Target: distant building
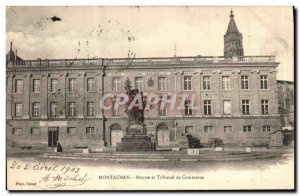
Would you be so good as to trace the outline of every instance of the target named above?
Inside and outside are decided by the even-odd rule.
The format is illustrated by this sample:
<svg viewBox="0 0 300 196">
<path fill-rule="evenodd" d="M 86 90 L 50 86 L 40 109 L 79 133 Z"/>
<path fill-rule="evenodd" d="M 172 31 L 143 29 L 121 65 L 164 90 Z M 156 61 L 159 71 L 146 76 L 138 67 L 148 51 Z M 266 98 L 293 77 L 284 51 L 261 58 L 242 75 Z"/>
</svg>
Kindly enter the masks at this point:
<svg viewBox="0 0 300 196">
<path fill-rule="evenodd" d="M 193 100 L 187 100 L 184 105 L 185 109 L 172 110 L 167 107 L 159 110 L 158 104 L 145 111 L 144 115 L 147 133 L 153 135 L 158 147 L 187 146 L 187 139 L 186 135 L 190 134 L 200 139 L 201 143 L 208 143 L 211 138 L 220 138 L 227 145 L 265 146 L 271 144 L 271 133 L 281 129 L 282 125 L 278 111 L 278 101 L 276 71 L 278 64 L 273 56 L 244 56 L 242 34 L 238 31 L 232 11 L 229 24 L 224 40 L 224 56 L 211 56 L 134 58 L 82 59 L 23 60 L 19 58 L 12 58 L 12 48 L 8 54 L 6 72 L 7 91 L 6 108 L 7 136 L 8 144 L 54 147 L 58 139 L 63 147 L 108 146 L 114 148 L 123 136 L 127 122 L 125 108 L 106 110 L 101 109 L 99 101 L 103 96 L 109 93 L 114 94 L 109 103 L 114 103 L 117 94 L 125 92 L 124 85 L 128 78 L 133 87 L 142 91 L 145 97 L 154 94 L 165 95 L 196 94 L 195 104 L 199 109 L 191 109 L 190 105 Z"/>
<path fill-rule="evenodd" d="M 11 63 L 21 62 L 24 60 L 22 59 L 18 56 L 17 55 L 17 50 L 14 52 L 12 49 L 12 41 L 10 44 L 10 50 L 6 56 L 6 64 Z"/>
<path fill-rule="evenodd" d="M 277 82 L 278 86 L 278 99 L 279 113 L 281 117 L 281 122 L 283 126 L 283 129 L 287 128 L 289 129 L 293 129 L 294 127 L 294 108 L 295 110 L 294 100 L 295 96 L 294 95 L 294 83 L 295 82 L 278 80 Z"/>
</svg>

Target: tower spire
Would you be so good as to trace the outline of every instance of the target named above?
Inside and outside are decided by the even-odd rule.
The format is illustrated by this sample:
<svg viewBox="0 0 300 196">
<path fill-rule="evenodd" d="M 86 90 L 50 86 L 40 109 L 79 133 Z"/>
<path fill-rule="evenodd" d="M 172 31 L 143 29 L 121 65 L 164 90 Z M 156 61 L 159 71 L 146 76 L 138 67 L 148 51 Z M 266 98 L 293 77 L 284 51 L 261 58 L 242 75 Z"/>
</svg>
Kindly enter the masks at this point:
<svg viewBox="0 0 300 196">
<path fill-rule="evenodd" d="M 229 56 L 230 58 L 233 56 L 244 56 L 244 52 L 242 38 L 243 40 L 242 35 L 239 31 L 235 22 L 234 17 L 233 11 L 231 8 L 230 15 L 230 19 L 227 30 L 226 34 L 224 36 L 224 56 L 228 58 Z"/>
<path fill-rule="evenodd" d="M 235 22 L 233 12 L 231 8 L 230 15 L 230 21 L 228 25 L 227 31 L 227 35 L 229 33 L 239 33 L 239 31 Z"/>
</svg>

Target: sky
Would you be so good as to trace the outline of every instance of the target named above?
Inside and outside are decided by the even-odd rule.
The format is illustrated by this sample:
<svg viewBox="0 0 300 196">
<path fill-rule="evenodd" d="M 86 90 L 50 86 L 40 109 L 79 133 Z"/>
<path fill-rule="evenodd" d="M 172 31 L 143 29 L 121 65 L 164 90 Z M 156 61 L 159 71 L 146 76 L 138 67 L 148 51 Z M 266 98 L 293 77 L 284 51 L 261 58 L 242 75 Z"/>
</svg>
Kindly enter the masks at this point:
<svg viewBox="0 0 300 196">
<path fill-rule="evenodd" d="M 13 41 L 13 50 L 17 49 L 20 57 L 26 60 L 39 58 L 46 59 L 89 58 L 124 58 L 128 56 L 128 51 L 136 57 L 171 57 L 175 55 L 180 56 L 223 56 L 224 38 L 229 21 L 230 10 L 232 8 L 238 29 L 243 34 L 244 56 L 275 55 L 279 63 L 277 78 L 283 80 L 294 81 L 294 61 L 293 54 L 294 48 L 293 19 L 293 7 L 7 7 L 6 12 L 6 51 L 10 50 L 10 42 Z M 55 15 L 60 21 L 52 20 Z"/>
</svg>

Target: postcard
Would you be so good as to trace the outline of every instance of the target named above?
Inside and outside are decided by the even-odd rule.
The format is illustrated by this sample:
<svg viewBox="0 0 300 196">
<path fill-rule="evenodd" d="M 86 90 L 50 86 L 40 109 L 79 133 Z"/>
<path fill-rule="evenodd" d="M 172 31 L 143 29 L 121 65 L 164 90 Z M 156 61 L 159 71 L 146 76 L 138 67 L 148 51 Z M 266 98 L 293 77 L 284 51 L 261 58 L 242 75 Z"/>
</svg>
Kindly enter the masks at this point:
<svg viewBox="0 0 300 196">
<path fill-rule="evenodd" d="M 294 22 L 293 7 L 200 7 L 195 6 L 169 7 L 145 7 L 141 6 L 123 7 L 55 7 L 7 6 L 6 11 L 6 113 L 7 190 L 12 191 L 39 190 L 55 191 L 66 190 L 126 191 L 131 190 L 150 191 L 163 190 L 295 190 L 294 125 L 295 100 L 294 85 Z"/>
</svg>

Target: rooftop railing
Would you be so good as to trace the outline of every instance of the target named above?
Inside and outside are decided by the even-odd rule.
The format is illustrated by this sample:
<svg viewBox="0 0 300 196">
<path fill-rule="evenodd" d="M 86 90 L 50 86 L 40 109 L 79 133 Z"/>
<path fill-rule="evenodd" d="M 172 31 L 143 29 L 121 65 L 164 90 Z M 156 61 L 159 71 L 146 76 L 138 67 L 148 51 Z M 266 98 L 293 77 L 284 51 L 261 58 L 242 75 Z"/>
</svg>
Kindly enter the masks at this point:
<svg viewBox="0 0 300 196">
<path fill-rule="evenodd" d="M 68 67 L 75 66 L 73 67 L 80 66 L 91 66 L 114 65 L 128 65 L 132 64 L 135 65 L 172 64 L 176 64 L 183 65 L 188 63 L 199 64 L 228 64 L 233 63 L 231 64 L 248 63 L 272 63 L 276 62 L 275 56 L 240 56 L 229 58 L 222 56 L 197 56 L 193 57 L 179 57 L 157 58 L 132 58 L 134 59 L 127 58 L 105 59 L 61 59 L 47 60 L 49 59 L 43 60 L 30 60 L 18 61 L 13 64 L 14 66 L 31 67 L 59 67 L 64 66 Z"/>
<path fill-rule="evenodd" d="M 32 67 L 46 67 L 65 66 L 87 66 L 94 65 L 94 66 L 98 65 L 102 65 L 103 61 L 103 59 L 61 59 L 47 60 L 49 59 L 43 60 L 39 60 L 30 60 L 18 61 L 14 64 L 17 66 Z"/>
</svg>

